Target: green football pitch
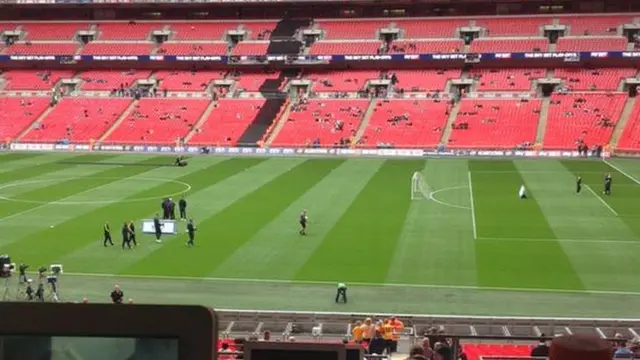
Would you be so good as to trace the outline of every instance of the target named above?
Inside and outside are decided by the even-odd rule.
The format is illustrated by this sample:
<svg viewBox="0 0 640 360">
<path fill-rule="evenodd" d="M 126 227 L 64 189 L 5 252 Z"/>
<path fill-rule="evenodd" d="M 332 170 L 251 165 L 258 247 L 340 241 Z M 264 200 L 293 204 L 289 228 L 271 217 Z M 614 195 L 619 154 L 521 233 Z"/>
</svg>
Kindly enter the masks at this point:
<svg viewBox="0 0 640 360">
<path fill-rule="evenodd" d="M 520 159 L 340 159 L 191 157 L 186 168 L 171 167 L 173 157 L 142 154 L 0 153 L 0 253 L 9 254 L 14 262 L 30 264 L 30 272 L 44 265 L 63 263 L 65 273 L 60 278 L 61 295 L 66 301 L 88 296 L 91 301 L 107 301 L 112 284 L 120 283 L 126 295 L 138 302 L 206 304 L 217 308 L 234 309 L 496 315 L 608 317 L 640 317 L 640 283 L 638 273 L 640 247 L 640 162 L 628 159 L 596 160 Z M 195 248 L 186 247 L 185 224 L 180 222 L 178 236 L 166 236 L 160 245 L 149 235 L 138 234 L 139 247 L 132 251 L 120 249 L 119 228 L 124 221 L 132 220 L 138 225 L 159 211 L 162 196 L 184 197 L 188 200 L 188 211 L 198 227 Z M 410 200 L 411 176 L 420 170 L 432 192 L 432 199 Z M 349 304 L 337 305 L 332 302 L 337 281 L 349 284 Z M 102 247 L 102 224 L 109 220 L 116 247 Z M 300 237 L 298 219 L 303 208 L 309 213 L 309 235 Z M 609 172 L 613 175 L 613 195 L 602 195 L 603 175 Z M 575 190 L 576 176 L 583 176 L 585 186 L 579 195 Z M 527 186 L 529 200 L 518 200 L 518 187 Z M 8 284 L 13 297 L 14 284 Z"/>
</svg>

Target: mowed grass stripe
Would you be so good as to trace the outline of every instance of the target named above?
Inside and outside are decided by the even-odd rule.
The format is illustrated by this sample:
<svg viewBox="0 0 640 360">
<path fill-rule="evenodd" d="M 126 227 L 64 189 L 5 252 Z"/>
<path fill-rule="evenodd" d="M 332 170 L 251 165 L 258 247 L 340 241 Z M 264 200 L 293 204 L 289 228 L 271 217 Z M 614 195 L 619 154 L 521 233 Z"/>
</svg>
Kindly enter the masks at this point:
<svg viewBox="0 0 640 360">
<path fill-rule="evenodd" d="M 254 163 L 257 159 L 240 158 L 233 161 L 238 165 L 238 161 L 244 163 L 245 169 L 229 176 L 220 181 L 209 182 L 205 188 L 196 189 L 185 197 L 188 203 L 187 213 L 189 217 L 195 218 L 196 224 L 222 211 L 239 199 L 249 194 L 278 176 L 288 171 L 294 166 L 304 161 L 303 159 L 291 158 L 270 159 Z M 117 248 L 96 252 L 95 245 L 88 245 L 64 257 L 61 261 L 79 269 L 89 269 L 93 272 L 108 274 L 117 274 L 172 242 L 184 243 L 186 239 L 185 231 L 186 223 L 180 222 L 178 226 L 178 234 L 174 236 L 164 236 L 162 245 L 154 242 L 155 238 L 154 234 L 140 234 L 138 238 L 139 247 L 132 251 L 123 251 Z M 211 238 L 206 231 L 198 231 L 198 238 L 202 241 L 206 241 Z M 147 218 L 151 218 L 156 211 L 156 206 L 151 206 L 148 211 Z M 202 160 L 210 163 L 220 158 L 214 157 L 203 157 Z M 189 165 L 189 170 L 197 162 L 195 161 Z M 254 166 L 248 166 L 250 162 Z"/>
<path fill-rule="evenodd" d="M 557 242 L 534 243 L 499 241 L 493 241 L 485 238 L 514 238 L 521 237 L 554 239 L 555 236 L 536 200 L 534 192 L 528 191 L 529 200 L 518 200 L 518 188 L 525 183 L 512 161 L 493 161 L 469 160 L 469 168 L 472 174 L 473 190 L 478 238 L 476 242 L 476 258 L 478 285 L 492 287 L 563 289 L 584 289 L 584 286 L 562 246 Z M 487 171 L 474 174 L 474 170 Z M 500 173 L 493 173 L 489 171 L 504 171 Z"/>
<path fill-rule="evenodd" d="M 264 278 L 287 280 L 291 279 L 322 242 L 325 236 L 342 216 L 360 192 L 385 161 L 377 159 L 350 159 L 342 164 L 290 205 L 275 219 L 260 230 L 253 238 L 238 249 L 211 273 L 209 277 Z M 299 235 L 298 217 L 303 208 L 308 210 L 311 221 L 309 234 L 303 238 Z"/>
<path fill-rule="evenodd" d="M 640 186 L 631 179 L 603 162 L 599 162 L 595 163 L 591 162 L 563 160 L 561 164 L 576 176 L 582 176 L 584 183 L 592 188 L 596 195 L 601 197 L 606 203 L 616 211 L 620 220 L 624 222 L 629 229 L 638 237 L 640 237 L 640 222 L 638 218 L 640 215 L 640 209 L 638 205 L 640 202 Z M 603 194 L 604 188 L 604 175 L 611 172 L 612 178 L 612 194 L 609 196 Z M 603 216 L 615 216 L 604 205 L 600 204 L 603 212 Z M 592 170 L 589 174 L 584 172 L 588 169 Z M 582 195 L 593 195 L 588 193 Z M 589 192 L 585 188 L 584 192 Z"/>
<path fill-rule="evenodd" d="M 162 195 L 174 190 L 175 184 L 167 183 L 146 189 L 131 196 L 131 198 L 140 198 L 151 197 L 155 199 L 142 202 L 120 203 L 112 204 L 98 208 L 83 215 L 61 224 L 53 229 L 45 230 L 27 238 L 18 243 L 8 246 L 6 252 L 13 254 L 18 258 L 25 258 L 34 263 L 45 263 L 58 261 L 66 255 L 83 247 L 88 244 L 95 243 L 96 251 L 103 251 L 101 242 L 102 228 L 103 221 L 110 221 L 114 242 L 118 243 L 120 239 L 120 229 L 123 221 L 136 220 L 148 216 L 150 212 L 159 209 Z M 177 179 L 190 184 L 194 189 L 201 188 L 241 171 L 254 164 L 259 163 L 262 159 L 249 159 L 245 160 L 227 160 Z M 129 173 L 135 169 L 141 173 L 150 168 L 141 167 L 122 168 L 127 171 L 121 174 L 121 179 L 135 174 Z M 37 250 L 47 245 L 53 239 L 65 239 L 56 242 L 56 246 L 50 246 L 50 251 L 44 252 Z M 142 238 L 142 234 L 138 228 L 138 239 Z"/>
<path fill-rule="evenodd" d="M 46 153 L 38 153 L 16 152 L 0 152 L 0 168 L 9 163 L 15 161 L 23 160 L 28 159 L 36 159 L 43 156 Z"/>
<path fill-rule="evenodd" d="M 47 203 L 66 198 L 74 194 L 81 193 L 97 187 L 117 181 L 122 178 L 141 173 L 147 171 L 152 168 L 130 166 L 109 166 L 105 170 L 94 172 L 95 167 L 89 169 L 90 174 L 71 179 L 67 179 L 60 182 L 54 182 L 50 185 L 31 190 L 20 194 L 19 199 L 25 202 L 11 201 L 5 200 L 2 202 L 4 206 L 0 207 L 0 219 L 8 216 L 26 211 L 43 205 Z M 150 158 L 137 163 L 152 163 L 158 159 Z M 80 167 L 82 165 L 71 165 Z"/>
<path fill-rule="evenodd" d="M 413 172 L 424 167 L 424 160 L 387 160 L 380 168 L 354 200 L 349 208 L 327 235 L 323 242 L 297 273 L 295 278 L 299 280 L 317 280 L 383 283 L 386 278 L 402 229 L 411 201 L 408 187 Z"/>
<path fill-rule="evenodd" d="M 186 248 L 184 243 L 174 241 L 165 245 L 146 258 L 121 272 L 150 275 L 168 275 L 207 276 L 222 262 L 256 234 L 262 228 L 274 219 L 296 199 L 301 196 L 330 173 L 334 169 L 345 161 L 341 159 L 325 159 L 321 160 L 308 160 L 295 167 L 264 185 L 255 191 L 237 201 L 223 211 L 198 224 L 200 234 L 206 233 L 209 237 L 198 240 L 196 248 Z M 172 264 L 165 267 L 161 264 Z"/>
<path fill-rule="evenodd" d="M 27 179 L 48 173 L 73 167 L 76 165 L 61 164 L 55 161 L 43 164 L 34 164 L 27 166 L 4 172 L 0 172 L 0 184 Z M 78 159 L 78 161 L 97 161 L 106 160 L 118 156 L 111 154 L 89 154 L 83 155 L 74 156 L 73 159 Z M 56 158 L 52 158 L 52 160 L 57 160 Z"/>
</svg>

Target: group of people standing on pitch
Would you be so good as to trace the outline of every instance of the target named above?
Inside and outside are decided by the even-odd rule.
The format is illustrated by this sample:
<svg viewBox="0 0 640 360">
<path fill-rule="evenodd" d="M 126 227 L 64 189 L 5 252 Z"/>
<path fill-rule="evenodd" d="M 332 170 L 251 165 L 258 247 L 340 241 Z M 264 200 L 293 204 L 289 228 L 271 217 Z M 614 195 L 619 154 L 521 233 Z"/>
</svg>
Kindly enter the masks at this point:
<svg viewBox="0 0 640 360">
<path fill-rule="evenodd" d="M 129 249 L 133 249 L 132 245 L 137 248 L 136 234 L 134 222 L 130 221 L 131 222 L 124 222 L 121 230 L 122 234 L 122 249 L 128 248 Z M 109 245 L 114 246 L 111 236 L 110 226 L 108 222 L 105 222 L 104 227 L 104 239 L 103 244 L 105 248 Z"/>
<path fill-rule="evenodd" d="M 163 220 L 176 220 L 175 211 L 175 202 L 170 198 L 165 198 L 161 204 L 161 208 L 163 212 Z M 186 209 L 187 205 L 186 201 L 183 196 L 179 201 L 178 205 L 180 213 L 180 220 L 186 220 Z"/>
</svg>

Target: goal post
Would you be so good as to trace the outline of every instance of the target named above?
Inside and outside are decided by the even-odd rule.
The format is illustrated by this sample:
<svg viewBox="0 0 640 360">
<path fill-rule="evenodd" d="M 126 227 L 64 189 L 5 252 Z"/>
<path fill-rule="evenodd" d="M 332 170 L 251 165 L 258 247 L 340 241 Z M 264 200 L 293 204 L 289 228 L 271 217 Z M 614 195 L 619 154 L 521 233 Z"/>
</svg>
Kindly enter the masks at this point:
<svg viewBox="0 0 640 360">
<path fill-rule="evenodd" d="M 414 172 L 411 179 L 411 200 L 430 199 L 431 194 L 431 190 L 425 180 L 424 175 L 420 172 Z"/>
</svg>

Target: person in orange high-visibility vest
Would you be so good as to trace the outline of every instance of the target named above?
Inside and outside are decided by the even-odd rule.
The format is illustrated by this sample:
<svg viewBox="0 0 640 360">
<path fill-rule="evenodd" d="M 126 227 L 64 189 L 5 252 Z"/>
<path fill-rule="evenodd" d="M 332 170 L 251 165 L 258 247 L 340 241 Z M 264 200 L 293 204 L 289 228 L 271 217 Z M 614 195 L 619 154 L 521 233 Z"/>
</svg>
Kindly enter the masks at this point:
<svg viewBox="0 0 640 360">
<path fill-rule="evenodd" d="M 395 317 L 391 317 L 390 322 L 394 329 L 393 341 L 391 347 L 391 351 L 393 352 L 397 352 L 398 340 L 399 342 L 400 336 L 404 330 L 404 326 L 403 322 L 399 320 Z"/>
<path fill-rule="evenodd" d="M 357 321 L 354 325 L 352 329 L 352 340 L 356 343 L 361 343 L 363 338 L 363 334 L 362 323 L 361 321 Z"/>
<path fill-rule="evenodd" d="M 385 347 L 387 351 L 387 354 L 391 354 L 391 350 L 394 337 L 394 328 L 390 321 L 390 319 L 386 319 L 382 325 L 382 330 L 383 330 L 382 334 L 385 341 Z"/>
</svg>

